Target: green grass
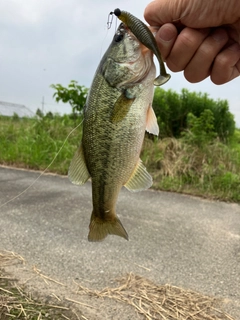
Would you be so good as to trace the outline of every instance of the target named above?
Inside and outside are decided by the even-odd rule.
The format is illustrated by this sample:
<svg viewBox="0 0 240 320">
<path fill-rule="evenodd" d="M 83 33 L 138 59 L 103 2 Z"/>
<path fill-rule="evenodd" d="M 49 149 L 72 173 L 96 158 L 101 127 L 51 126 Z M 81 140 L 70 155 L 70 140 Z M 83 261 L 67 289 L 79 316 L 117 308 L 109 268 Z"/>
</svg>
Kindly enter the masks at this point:
<svg viewBox="0 0 240 320">
<path fill-rule="evenodd" d="M 63 144 L 64 141 L 73 128 L 75 128 L 81 120 L 73 120 L 66 116 L 61 117 L 57 116 L 50 118 L 45 117 L 40 119 L 36 118 L 32 119 L 26 118 L 21 119 L 17 118 L 3 117 L 0 117 L 0 163 L 3 164 L 39 170 L 44 170 L 51 162 Z M 72 157 L 80 142 L 81 138 L 81 127 L 73 132 L 64 145 L 64 146 L 54 162 L 48 170 L 54 172 L 61 174 L 66 174 Z"/>
<path fill-rule="evenodd" d="M 216 139 L 199 144 L 193 143 L 193 139 L 189 139 L 188 133 L 182 139 L 167 138 L 160 140 L 153 140 L 146 138 L 144 144 L 141 157 L 147 168 L 154 178 L 153 188 L 161 190 L 180 192 L 192 194 L 214 199 L 218 199 L 236 202 L 240 202 L 240 131 L 238 128 L 228 144 L 224 144 Z M 0 164 L 9 165 L 39 170 L 44 170 L 51 162 L 61 147 L 68 134 L 80 123 L 81 119 L 75 120 L 68 116 L 60 116 L 56 115 L 53 117 L 47 117 L 30 119 L 28 118 L 19 119 L 18 117 L 0 117 Z M 81 140 L 81 126 L 70 135 L 63 148 L 53 163 L 48 170 L 49 171 L 61 174 L 67 174 L 71 159 Z"/>
<path fill-rule="evenodd" d="M 214 199 L 219 199 L 227 201 L 240 202 L 240 146 L 237 141 L 233 141 L 227 145 L 220 142 L 217 139 L 200 146 L 191 143 L 184 139 L 164 138 L 166 139 L 153 141 L 149 140 L 145 141 L 144 147 L 142 153 L 142 159 L 154 178 L 154 188 L 169 191 L 182 192 Z"/>
</svg>

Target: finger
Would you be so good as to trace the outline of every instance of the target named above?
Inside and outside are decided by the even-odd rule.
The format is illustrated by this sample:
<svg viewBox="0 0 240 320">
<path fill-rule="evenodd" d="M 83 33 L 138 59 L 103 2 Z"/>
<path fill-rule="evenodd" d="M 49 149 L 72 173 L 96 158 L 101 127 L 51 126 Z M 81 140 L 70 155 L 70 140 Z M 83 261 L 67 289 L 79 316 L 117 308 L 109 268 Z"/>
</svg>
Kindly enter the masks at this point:
<svg viewBox="0 0 240 320">
<path fill-rule="evenodd" d="M 240 46 L 237 42 L 219 53 L 216 58 L 214 62 L 211 74 L 211 78 L 212 82 L 219 85 L 228 82 L 237 77 L 240 75 Z"/>
<path fill-rule="evenodd" d="M 167 22 L 172 22 L 174 18 L 173 15 L 171 8 L 175 8 L 174 7 L 169 5 L 168 0 L 165 0 L 161 1 L 153 1 L 149 3 L 145 9 L 144 13 L 144 17 L 147 22 L 151 25 L 161 25 Z M 163 11 L 165 13 L 162 15 Z"/>
<path fill-rule="evenodd" d="M 192 29 L 185 27 L 178 36 L 175 42 L 169 55 L 165 58 L 168 66 L 171 71 L 176 72 L 184 70 L 193 57 L 200 46 L 211 30 L 207 28 L 205 29 Z"/>
<path fill-rule="evenodd" d="M 168 23 L 160 27 L 160 28 L 156 34 L 156 40 L 163 59 L 164 60 L 165 60 L 171 51 L 171 50 L 178 35 L 178 32 L 176 28 L 173 24 L 169 23 Z"/>
<path fill-rule="evenodd" d="M 156 0 L 149 3 L 146 7 L 144 13 L 144 17 L 147 22 L 151 25 L 156 25 L 160 26 L 166 23 L 174 23 L 180 20 L 182 24 L 188 27 L 197 28 L 213 27 L 219 25 L 230 23 L 239 20 L 239 4 L 238 0 L 234 2 L 236 8 L 234 11 L 235 13 L 233 17 L 233 9 L 226 10 L 230 7 L 227 1 L 222 1 L 220 5 L 216 4 L 216 1 L 198 1 L 181 0 L 177 1 L 163 0 L 156 1 Z M 231 14 L 231 17 L 227 16 L 227 12 Z M 223 14 L 219 14 L 219 8 L 220 12 Z"/>
<path fill-rule="evenodd" d="M 212 65 L 215 58 L 227 42 L 228 40 L 228 34 L 224 29 L 220 28 L 214 30 L 202 43 L 191 60 L 186 67 L 184 71 L 184 75 L 186 79 L 190 82 L 195 83 L 203 80 L 209 76 L 211 71 Z"/>
</svg>

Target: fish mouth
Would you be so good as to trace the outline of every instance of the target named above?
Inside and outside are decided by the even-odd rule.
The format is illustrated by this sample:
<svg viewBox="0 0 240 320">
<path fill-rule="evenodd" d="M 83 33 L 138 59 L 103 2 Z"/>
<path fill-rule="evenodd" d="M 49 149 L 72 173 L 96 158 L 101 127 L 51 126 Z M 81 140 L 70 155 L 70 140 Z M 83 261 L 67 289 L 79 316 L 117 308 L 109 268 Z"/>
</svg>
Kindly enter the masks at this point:
<svg viewBox="0 0 240 320">
<path fill-rule="evenodd" d="M 136 41 L 134 42 L 138 43 L 140 50 L 143 55 L 147 54 L 151 54 L 153 57 L 153 54 L 151 50 L 144 45 L 142 43 L 132 32 L 128 26 L 122 22 L 119 26 L 115 35 L 115 41 L 119 41 L 123 39 L 124 36 L 126 36 L 132 41 Z M 131 61 L 130 63 L 135 63 L 138 59 L 139 57 L 135 58 L 137 59 Z"/>
<path fill-rule="evenodd" d="M 152 51 L 142 44 L 132 32 L 128 26 L 121 22 L 114 36 L 114 40 L 115 44 L 119 42 L 123 41 L 122 52 L 125 56 L 125 58 L 121 54 L 121 58 L 115 56 L 111 58 L 118 64 L 123 68 L 127 67 L 129 71 L 128 78 L 118 83 L 118 87 L 125 85 L 129 86 L 137 83 L 141 83 L 145 78 L 148 74 L 153 64 L 153 55 Z"/>
<path fill-rule="evenodd" d="M 131 38 L 137 40 L 135 41 L 139 41 L 134 35 L 131 31 L 128 26 L 123 23 L 122 22 L 119 26 L 115 35 L 115 41 L 118 41 L 116 42 L 121 41 L 125 34 L 126 34 Z"/>
</svg>

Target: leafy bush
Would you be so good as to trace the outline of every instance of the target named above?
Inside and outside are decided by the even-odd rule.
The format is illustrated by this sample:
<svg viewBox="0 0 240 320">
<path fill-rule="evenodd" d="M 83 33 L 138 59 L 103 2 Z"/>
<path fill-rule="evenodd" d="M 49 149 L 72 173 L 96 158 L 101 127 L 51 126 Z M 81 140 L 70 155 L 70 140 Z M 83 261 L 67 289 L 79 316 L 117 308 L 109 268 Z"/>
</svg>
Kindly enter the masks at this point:
<svg viewBox="0 0 240 320">
<path fill-rule="evenodd" d="M 20 119 L 20 118 L 18 114 L 14 112 L 14 113 L 12 117 L 14 121 L 19 121 Z"/>
<path fill-rule="evenodd" d="M 60 84 L 56 84 L 56 85 L 52 84 L 51 87 L 57 91 L 53 94 L 54 99 L 55 98 L 56 102 L 62 101 L 64 103 L 68 103 L 70 104 L 72 108 L 72 112 L 74 113 L 78 112 L 82 114 L 83 109 L 86 101 L 88 90 L 85 86 L 82 86 L 78 85 L 77 81 L 72 80 L 68 86 L 69 87 L 64 87 Z"/>
<path fill-rule="evenodd" d="M 212 111 L 208 109 L 205 109 L 198 118 L 191 113 L 190 112 L 187 116 L 187 122 L 188 130 L 183 132 L 182 133 L 183 136 L 186 143 L 192 143 L 197 145 L 200 147 L 207 143 L 209 143 L 215 139 L 217 135 L 215 131 L 214 130 L 214 117 Z"/>
<path fill-rule="evenodd" d="M 43 118 L 44 116 L 44 115 L 43 111 L 38 108 L 36 112 L 36 114 L 39 118 Z"/>
<path fill-rule="evenodd" d="M 212 123 L 214 127 L 211 131 L 216 133 L 221 141 L 225 141 L 234 134 L 235 126 L 234 116 L 230 113 L 227 100 L 216 100 L 210 99 L 206 93 L 202 93 L 190 92 L 183 88 L 180 94 L 179 94 L 171 90 L 172 89 L 166 91 L 161 88 L 156 88 L 154 94 L 153 105 L 158 121 L 160 129 L 160 137 L 180 137 L 182 132 L 188 128 L 189 113 L 198 118 L 201 117 L 202 113 L 207 109 L 211 111 L 213 116 L 213 120 Z"/>
</svg>

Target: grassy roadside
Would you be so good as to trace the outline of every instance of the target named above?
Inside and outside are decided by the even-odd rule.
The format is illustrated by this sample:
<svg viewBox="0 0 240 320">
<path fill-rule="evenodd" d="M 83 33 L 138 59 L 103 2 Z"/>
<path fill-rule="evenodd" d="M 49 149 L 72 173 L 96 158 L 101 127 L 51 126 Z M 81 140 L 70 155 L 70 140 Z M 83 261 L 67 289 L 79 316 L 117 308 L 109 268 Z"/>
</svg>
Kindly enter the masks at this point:
<svg viewBox="0 0 240 320">
<path fill-rule="evenodd" d="M 6 117 L 0 116 L 0 162 L 1 164 L 38 170 L 44 170 L 51 162 L 62 146 L 64 141 L 70 132 L 78 125 L 77 121 L 66 116 L 59 116 L 39 118 L 30 118 Z M 81 139 L 81 127 L 72 133 L 64 145 L 64 147 L 51 166 L 49 171 L 61 174 L 66 174 L 69 166 L 70 161 Z"/>
<path fill-rule="evenodd" d="M 166 138 L 160 141 L 145 140 L 142 156 L 143 161 L 155 180 L 153 186 L 155 189 L 185 193 L 204 197 L 212 199 L 216 199 L 235 202 L 240 202 L 240 138 L 238 143 L 232 142 L 232 146 L 223 144 L 216 140 L 200 146 L 187 142 L 183 139 Z"/>
<path fill-rule="evenodd" d="M 141 157 L 147 168 L 154 178 L 154 188 L 160 190 L 180 192 L 201 196 L 213 199 L 218 199 L 227 201 L 240 202 L 240 130 L 236 130 L 233 138 L 226 144 L 221 143 L 217 139 L 201 143 L 193 140 L 190 133 L 181 139 L 167 138 L 160 140 L 153 140 L 146 138 L 144 144 Z M 68 115 L 60 116 L 47 117 L 30 119 L 26 118 L 20 119 L 17 117 L 6 117 L 0 116 L 0 164 L 9 165 L 39 170 L 44 170 L 51 162 L 56 155 L 71 130 L 77 126 L 79 121 L 72 119 Z M 66 174 L 73 155 L 81 139 L 81 129 L 80 127 L 70 135 L 59 154 L 49 169 L 49 171 L 61 174 Z"/>
</svg>

